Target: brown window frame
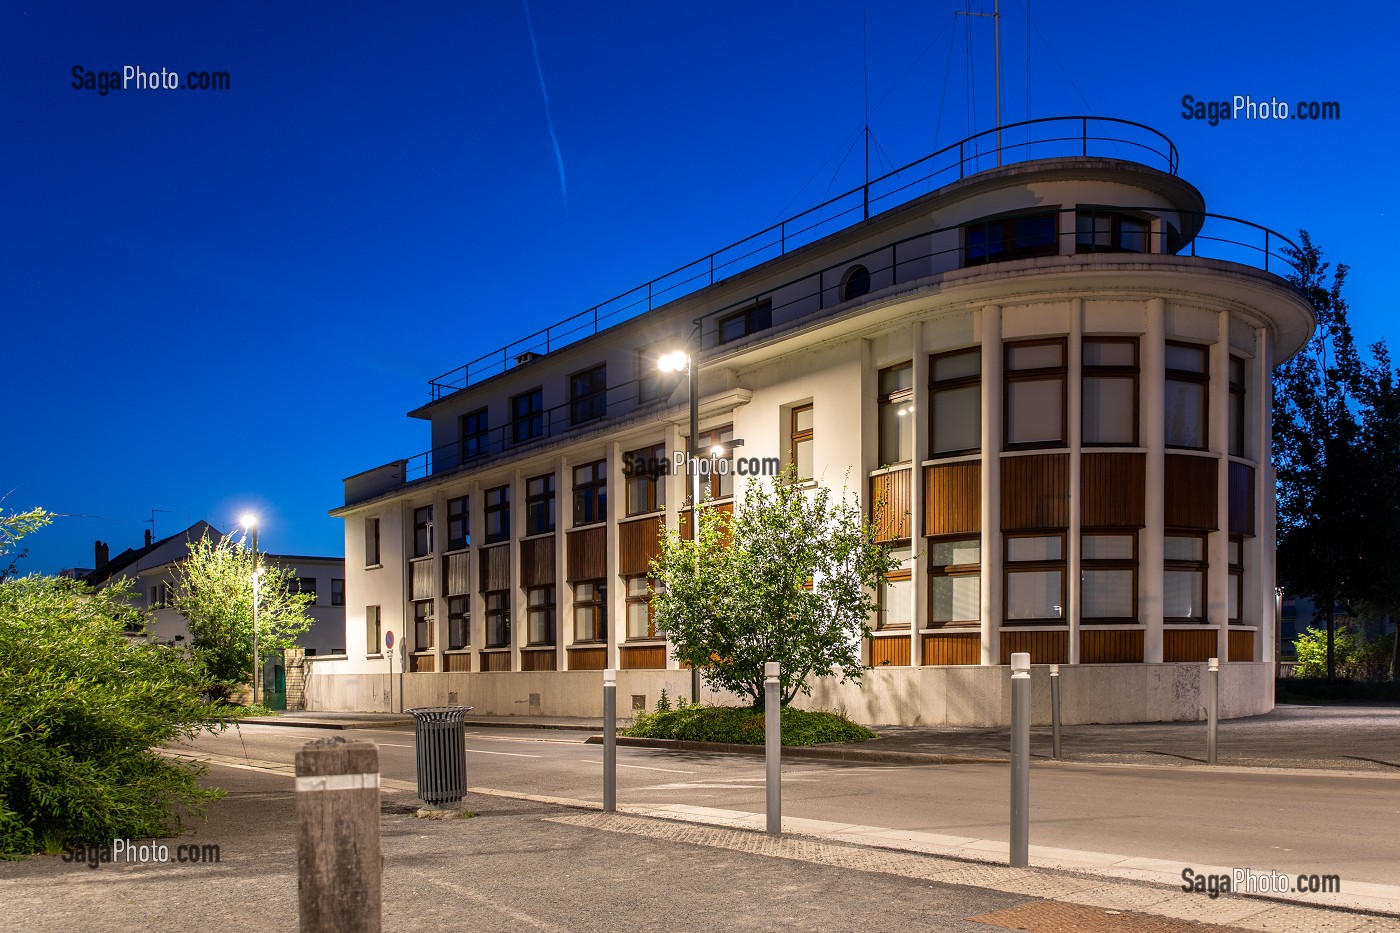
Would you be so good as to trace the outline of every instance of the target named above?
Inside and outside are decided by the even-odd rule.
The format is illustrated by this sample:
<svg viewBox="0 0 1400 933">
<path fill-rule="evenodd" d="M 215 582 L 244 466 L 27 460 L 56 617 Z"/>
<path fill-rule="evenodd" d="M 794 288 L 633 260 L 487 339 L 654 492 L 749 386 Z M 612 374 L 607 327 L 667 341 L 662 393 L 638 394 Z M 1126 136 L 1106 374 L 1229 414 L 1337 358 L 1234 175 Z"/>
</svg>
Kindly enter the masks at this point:
<svg viewBox="0 0 1400 933">
<path fill-rule="evenodd" d="M 513 396 L 510 400 L 511 426 L 511 440 L 513 444 L 522 444 L 545 436 L 543 397 L 543 386 L 538 386 Z M 528 409 L 521 413 L 520 401 L 528 401 Z"/>
<path fill-rule="evenodd" d="M 607 624 L 607 586 L 605 578 L 575 581 L 573 585 L 575 593 L 573 608 L 574 644 L 597 644 L 606 643 L 608 639 Z M 579 638 L 578 610 L 582 609 L 592 609 L 591 637 Z M 588 585 L 594 588 L 594 598 L 587 600 L 577 599 L 578 586 Z"/>
<path fill-rule="evenodd" d="M 366 605 L 366 633 L 367 637 L 366 652 L 366 657 L 381 656 L 384 652 L 382 622 L 382 611 L 380 605 Z M 369 637 L 372 631 L 373 635 L 372 641 Z"/>
<path fill-rule="evenodd" d="M 734 440 L 734 429 L 732 423 L 708 430 L 699 431 L 700 447 L 691 449 L 687 438 L 687 452 L 690 457 L 711 460 L 711 467 L 708 476 L 701 476 L 701 501 L 722 501 L 732 499 L 734 494 L 733 483 L 735 474 L 732 470 L 721 475 L 715 467 L 715 462 L 719 459 L 708 455 L 715 446 L 726 447 Z M 688 503 L 691 492 L 691 478 L 687 472 L 686 477 L 685 499 Z M 697 451 L 704 451 L 706 456 L 700 457 Z"/>
<path fill-rule="evenodd" d="M 772 327 L 772 298 L 765 298 L 751 303 L 745 307 L 719 318 L 716 324 L 716 344 L 721 345 L 739 340 Z M 735 321 L 742 321 L 742 331 L 726 336 L 727 327 Z"/>
<path fill-rule="evenodd" d="M 1168 616 L 1164 615 L 1163 622 L 1170 624 L 1210 624 L 1210 617 L 1207 611 L 1209 603 L 1209 534 L 1204 532 L 1167 529 L 1164 534 L 1164 539 L 1169 537 L 1192 538 L 1201 540 L 1201 560 L 1189 561 L 1163 559 L 1163 590 L 1165 594 L 1165 575 L 1169 572 L 1192 572 L 1200 574 L 1201 596 L 1201 612 L 1199 618 Z"/>
<path fill-rule="evenodd" d="M 1018 259 L 1057 255 L 1059 251 L 1059 210 L 1023 212 L 985 218 L 962 225 L 962 258 L 964 267 L 976 266 Z M 1053 231 L 1051 243 L 1031 246 L 1016 246 L 1018 238 L 1032 239 L 1031 231 L 1018 231 L 1017 224 L 1029 221 L 1047 219 L 1051 220 Z M 973 259 L 972 232 L 978 229 L 984 230 L 983 255 Z M 990 246 L 990 233 L 995 228 L 1000 228 L 1003 249 L 993 255 Z"/>
<path fill-rule="evenodd" d="M 1227 568 L 1230 578 L 1236 582 L 1235 589 L 1235 598 L 1232 605 L 1227 605 L 1227 622 L 1231 625 L 1242 625 L 1247 624 L 1244 617 L 1243 607 L 1244 603 L 1244 536 L 1231 534 L 1228 538 L 1227 551 Z M 1234 549 L 1238 556 L 1238 561 L 1229 559 L 1228 554 L 1230 549 Z"/>
<path fill-rule="evenodd" d="M 380 532 L 380 518 L 376 516 L 365 518 L 365 524 L 366 568 L 382 566 L 382 556 Z"/>
<path fill-rule="evenodd" d="M 486 648 L 506 648 L 512 644 L 510 590 L 494 590 L 483 593 L 485 610 L 484 612 Z M 492 640 L 493 624 L 499 628 L 497 633 L 503 635 L 503 640 Z M 499 601 L 499 605 L 493 608 L 493 601 Z"/>
<path fill-rule="evenodd" d="M 796 474 L 798 461 L 797 454 L 797 444 L 810 441 L 813 445 L 813 459 L 812 468 L 814 475 L 816 470 L 815 459 L 815 418 L 814 403 L 810 402 L 794 406 L 789 410 L 787 454 L 789 463 Z M 812 428 L 800 432 L 797 427 L 797 421 L 799 413 L 808 411 L 812 412 Z M 798 482 L 811 481 L 815 476 L 805 476 L 795 475 L 794 479 Z"/>
<path fill-rule="evenodd" d="M 913 365 L 912 360 L 879 369 L 877 373 L 877 436 L 877 449 L 882 467 L 911 463 L 917 456 L 913 437 L 914 431 L 912 417 L 904 419 L 911 434 L 910 457 L 902 460 L 885 461 L 884 410 L 890 407 L 901 408 L 907 405 L 906 414 L 910 416 L 917 415 L 914 406 Z M 905 389 L 898 389 L 888 393 L 879 390 L 886 374 L 896 372 L 908 369 L 910 376 L 910 386 Z"/>
<path fill-rule="evenodd" d="M 981 626 L 981 596 L 982 592 L 981 567 L 982 543 L 980 533 L 967 534 L 945 535 L 925 539 L 929 562 L 928 613 L 926 625 L 930 629 L 974 629 Z M 970 620 L 936 620 L 934 612 L 934 592 L 933 579 L 938 578 L 978 577 L 978 618 Z M 938 564 L 933 562 L 934 549 L 938 544 L 977 541 L 978 557 L 977 562 L 958 564 Z"/>
<path fill-rule="evenodd" d="M 549 534 L 556 531 L 556 491 L 555 474 L 551 472 L 527 479 L 525 504 L 526 512 L 526 536 Z M 543 481 L 545 487 L 537 491 L 531 486 Z M 539 521 L 541 509 L 543 513 L 543 521 Z"/>
<path fill-rule="evenodd" d="M 1152 217 L 1117 210 L 1092 208 L 1086 209 L 1082 207 L 1076 211 L 1075 240 L 1075 254 L 1110 253 L 1123 253 L 1144 254 L 1152 252 Z M 1092 240 L 1086 244 L 1082 238 L 1086 235 L 1094 239 L 1099 235 L 1095 228 L 1086 232 L 1080 229 L 1080 218 L 1096 219 L 1104 216 L 1110 220 L 1109 244 L 1101 246 Z M 1144 249 L 1140 250 L 1129 249 L 1122 245 L 1123 236 L 1122 225 L 1124 220 L 1142 224 L 1144 229 L 1142 234 Z"/>
<path fill-rule="evenodd" d="M 604 419 L 607 413 L 607 388 L 606 363 L 600 363 L 569 375 L 570 425 L 581 425 Z"/>
<path fill-rule="evenodd" d="M 1068 358 L 1067 337 L 1050 337 L 1005 342 L 1003 346 L 1003 450 L 1008 451 L 1044 449 L 1062 449 L 1068 445 L 1068 419 L 1067 402 Z M 1012 442 L 1010 438 L 1011 425 L 1010 408 L 1013 384 L 1021 382 L 1042 381 L 1051 378 L 1058 378 L 1060 386 L 1060 436 L 1058 440 L 1045 440 Z M 1058 366 L 1029 369 L 1012 369 L 1010 362 L 1013 350 L 1036 346 L 1059 346 L 1061 353 L 1061 362 Z"/>
<path fill-rule="evenodd" d="M 929 355 L 930 392 L 928 421 L 929 433 L 929 459 L 939 459 L 959 456 L 980 452 L 985 441 L 981 434 L 982 374 L 980 345 Z M 938 392 L 961 389 L 970 387 L 977 388 L 978 406 L 977 418 L 978 426 L 978 444 L 973 447 L 936 451 L 937 427 L 935 420 Z M 938 360 L 975 353 L 979 362 L 976 374 L 940 380 L 935 379 Z"/>
<path fill-rule="evenodd" d="M 1078 610 L 1081 625 L 1110 625 L 1141 624 L 1142 620 L 1138 617 L 1137 610 L 1140 588 L 1140 537 L 1138 532 L 1118 529 L 1082 529 L 1080 537 L 1080 560 L 1081 586 Z M 1084 614 L 1083 576 L 1086 571 L 1132 571 L 1132 586 L 1130 600 L 1131 612 L 1129 616 L 1116 617 L 1112 616 L 1090 617 Z M 1091 559 L 1084 557 L 1083 540 L 1088 537 L 1126 537 L 1132 540 L 1132 554 L 1130 558 Z"/>
<path fill-rule="evenodd" d="M 1203 385 L 1200 416 L 1201 434 L 1202 443 L 1198 446 L 1192 446 L 1173 444 L 1168 440 L 1164 445 L 1169 449 L 1178 449 L 1203 451 L 1208 449 L 1210 441 L 1210 349 L 1209 345 L 1178 341 L 1166 341 L 1167 345 L 1199 351 L 1203 360 L 1204 372 L 1197 372 L 1167 368 L 1165 374 L 1165 383 L 1177 382 Z M 1161 404 L 1165 406 L 1169 392 Z"/>
<path fill-rule="evenodd" d="M 412 601 L 412 619 L 414 627 L 414 643 L 413 652 L 418 653 L 431 651 L 435 643 L 435 617 L 434 599 Z"/>
<path fill-rule="evenodd" d="M 448 625 L 448 650 L 459 650 L 470 646 L 470 621 L 471 603 L 469 595 L 461 594 L 447 597 Z"/>
<path fill-rule="evenodd" d="M 667 468 L 665 444 L 661 443 L 627 452 L 625 456 L 631 467 L 624 475 L 626 517 L 648 515 L 665 509 L 665 474 L 660 471 Z M 644 506 L 641 510 L 633 510 L 634 491 L 640 488 Z"/>
<path fill-rule="evenodd" d="M 655 581 L 647 574 L 633 574 L 624 576 L 626 640 L 630 642 L 639 641 L 652 641 L 666 637 L 664 632 L 655 626 L 655 608 L 651 600 L 656 590 Z M 631 630 L 632 607 L 639 603 L 645 603 L 647 610 L 648 632 L 644 635 L 634 635 Z M 646 580 L 646 595 L 632 595 L 631 590 L 631 583 L 638 579 Z"/>
<path fill-rule="evenodd" d="M 1068 582 L 1067 535 L 1066 531 L 1032 531 L 1003 534 L 1003 598 L 1002 625 L 1007 626 L 1038 626 L 1067 625 L 1069 617 L 1066 608 Z M 1059 616 L 1015 619 L 1009 618 L 1010 600 L 1009 579 L 1014 572 L 1047 572 L 1058 571 L 1060 575 Z M 1060 558 L 1053 560 L 1015 561 L 1010 560 L 1011 541 L 1026 538 L 1055 538 L 1060 539 Z"/>
<path fill-rule="evenodd" d="M 447 552 L 463 550 L 470 546 L 470 496 L 465 495 L 447 499 Z"/>
<path fill-rule="evenodd" d="M 485 490 L 484 497 L 484 544 L 490 545 L 510 540 L 512 532 L 510 527 L 511 487 L 509 483 Z M 500 522 L 500 530 L 494 535 L 491 530 L 493 519 Z"/>
<path fill-rule="evenodd" d="M 915 559 L 911 541 L 907 539 L 888 542 L 888 550 L 893 551 L 909 551 L 909 556 L 901 562 L 900 568 L 884 575 L 877 593 L 877 601 L 878 605 L 875 630 L 880 631 L 909 631 L 917 623 L 912 618 L 910 623 L 887 624 L 885 621 L 888 611 L 885 605 L 885 599 L 887 590 L 885 584 L 895 582 L 912 582 Z"/>
<path fill-rule="evenodd" d="M 489 452 L 489 424 L 488 409 L 483 407 L 463 415 L 459 418 L 460 455 L 463 462 L 485 455 Z"/>
<path fill-rule="evenodd" d="M 1081 350 L 1081 445 L 1085 447 L 1138 447 L 1141 436 L 1140 414 L 1140 351 L 1140 341 L 1135 337 L 1096 337 L 1083 338 Z M 1085 439 L 1086 434 L 1084 412 L 1084 403 L 1088 396 L 1083 387 L 1091 378 L 1120 378 L 1130 377 L 1132 381 L 1132 438 L 1128 441 L 1089 441 Z M 1131 366 L 1116 366 L 1092 365 L 1082 362 L 1085 357 L 1082 350 L 1091 344 L 1127 344 L 1133 347 L 1133 362 Z"/>
<path fill-rule="evenodd" d="M 606 458 L 573 467 L 572 503 L 573 511 L 573 528 L 584 527 L 605 522 L 608 518 L 607 505 L 607 484 L 608 474 Z M 592 478 L 580 484 L 579 477 L 581 470 L 592 470 Z M 589 520 L 582 520 L 587 518 L 585 504 L 591 501 L 596 514 Z"/>
<path fill-rule="evenodd" d="M 526 647 L 554 647 L 557 641 L 557 610 L 555 589 L 553 585 L 526 588 Z M 547 615 L 548 640 L 537 640 L 533 639 L 534 617 L 536 610 L 545 610 Z M 548 601 L 542 605 L 536 606 L 529 601 L 534 594 L 548 594 Z"/>
</svg>

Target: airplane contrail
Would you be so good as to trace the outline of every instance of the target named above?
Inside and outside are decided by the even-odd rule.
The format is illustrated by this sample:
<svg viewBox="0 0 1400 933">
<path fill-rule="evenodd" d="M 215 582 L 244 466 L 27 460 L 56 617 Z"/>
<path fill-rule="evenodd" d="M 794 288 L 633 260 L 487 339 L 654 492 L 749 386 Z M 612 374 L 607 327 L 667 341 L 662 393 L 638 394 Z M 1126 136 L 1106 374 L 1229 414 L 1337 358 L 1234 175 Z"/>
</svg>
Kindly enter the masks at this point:
<svg viewBox="0 0 1400 933">
<path fill-rule="evenodd" d="M 563 197 L 567 200 L 567 188 L 563 160 L 552 117 L 547 89 L 540 61 L 537 44 L 527 0 L 522 0 L 527 26 L 544 103 L 548 127 L 555 154 Z"/>
</svg>

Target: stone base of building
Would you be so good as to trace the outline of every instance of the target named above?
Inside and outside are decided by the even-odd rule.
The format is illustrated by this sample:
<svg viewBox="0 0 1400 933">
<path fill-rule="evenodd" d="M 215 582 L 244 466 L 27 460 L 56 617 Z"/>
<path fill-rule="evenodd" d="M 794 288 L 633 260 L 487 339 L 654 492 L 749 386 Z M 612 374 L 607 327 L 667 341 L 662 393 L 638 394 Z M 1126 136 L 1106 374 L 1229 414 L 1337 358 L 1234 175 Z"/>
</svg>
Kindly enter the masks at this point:
<svg viewBox="0 0 1400 933">
<path fill-rule="evenodd" d="M 1009 725 L 1011 692 L 1008 666 L 880 667 L 867 671 L 859 685 L 824 679 L 814 681 L 811 697 L 800 697 L 795 706 L 842 711 L 854 721 L 870 725 L 993 727 Z M 1205 719 L 1205 665 L 1200 663 L 1061 665 L 1063 724 L 1193 721 Z M 404 708 L 467 704 L 479 715 L 579 717 L 602 717 L 602 681 L 600 671 L 546 672 L 420 673 L 402 675 Z M 336 674 L 308 665 L 305 689 L 307 711 L 389 711 L 389 674 Z M 1274 706 L 1273 665 L 1268 662 L 1232 662 L 1221 665 L 1221 718 L 1234 718 L 1264 714 Z M 653 710 L 663 689 L 670 698 L 690 697 L 690 674 L 679 670 L 618 671 L 618 713 L 625 717 L 634 709 Z M 1050 724 L 1050 678 L 1048 668 L 1036 665 L 1032 673 L 1032 714 L 1034 725 Z M 738 703 L 732 695 L 702 690 L 704 703 Z M 399 676 L 394 675 L 394 708 L 399 704 Z"/>
</svg>

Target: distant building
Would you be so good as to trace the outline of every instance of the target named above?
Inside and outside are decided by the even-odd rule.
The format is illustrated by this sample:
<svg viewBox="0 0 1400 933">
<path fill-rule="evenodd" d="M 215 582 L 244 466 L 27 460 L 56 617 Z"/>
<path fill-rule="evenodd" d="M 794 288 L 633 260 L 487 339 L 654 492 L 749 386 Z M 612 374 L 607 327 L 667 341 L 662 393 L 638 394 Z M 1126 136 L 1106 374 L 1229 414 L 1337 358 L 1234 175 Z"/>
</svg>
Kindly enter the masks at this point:
<svg viewBox="0 0 1400 933">
<path fill-rule="evenodd" d="M 885 582 L 864 655 L 872 667 L 859 687 L 818 684 L 813 700 L 870 723 L 1004 723 L 1009 655 L 1067 665 L 1068 722 L 1197 719 L 1204 705 L 1195 687 L 1208 657 L 1225 663 L 1225 715 L 1257 714 L 1272 708 L 1275 626 L 1271 372 L 1307 342 L 1316 324 L 1307 298 L 1288 281 L 1290 240 L 1253 223 L 1207 212 L 1202 193 L 1177 174 L 1177 148 L 1161 133 L 1126 121 L 1073 117 L 1016 126 L 1000 154 L 998 136 L 982 133 L 430 381 L 430 400 L 408 414 L 431 424 L 432 449 L 344 480 L 347 574 L 346 660 L 313 663 L 307 690 L 313 708 L 383 708 L 386 631 L 406 642 L 410 703 L 469 702 L 485 713 L 597 714 L 598 677 L 575 672 L 621 669 L 620 694 L 641 703 L 689 689 L 647 607 L 657 534 L 690 507 L 684 471 L 637 469 L 700 451 L 704 493 L 722 511 L 742 499 L 750 475 L 792 466 L 803 483 L 853 487 L 865 508 L 878 499 L 890 504 L 880 533 L 905 564 Z M 689 439 L 686 378 L 657 371 L 659 356 L 687 352 L 700 372 L 699 437 Z M 523 317 L 548 297 L 544 265 L 510 308 L 472 308 L 469 314 Z"/>
<path fill-rule="evenodd" d="M 225 536 L 217 528 L 202 520 L 181 532 L 155 541 L 147 530 L 143 546 L 124 551 L 109 559 L 109 545 L 102 541 L 95 542 L 94 553 L 96 568 L 78 577 L 98 589 L 120 580 L 130 581 L 139 607 L 149 610 L 153 619 L 146 632 L 147 636 L 159 642 L 180 645 L 189 643 L 188 622 L 170 606 L 174 567 L 188 555 L 188 545 L 207 535 L 216 542 Z M 273 565 L 295 569 L 303 592 L 314 592 L 317 600 L 306 610 L 313 624 L 297 641 L 309 656 L 345 653 L 344 630 L 345 619 L 344 560 L 340 558 L 264 554 L 263 558 Z"/>
</svg>

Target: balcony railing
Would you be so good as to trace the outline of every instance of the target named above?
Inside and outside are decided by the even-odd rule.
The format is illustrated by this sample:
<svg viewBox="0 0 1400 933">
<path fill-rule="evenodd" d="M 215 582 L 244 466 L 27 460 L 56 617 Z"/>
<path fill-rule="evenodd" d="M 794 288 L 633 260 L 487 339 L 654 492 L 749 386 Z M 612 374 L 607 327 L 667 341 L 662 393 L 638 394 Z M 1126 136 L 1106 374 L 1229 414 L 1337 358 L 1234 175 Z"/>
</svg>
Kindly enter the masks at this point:
<svg viewBox="0 0 1400 933">
<path fill-rule="evenodd" d="M 1173 176 L 1178 170 L 1176 145 L 1160 131 L 1136 122 L 1107 117 L 1071 116 L 1023 121 L 975 134 L 894 170 L 754 234 L 430 380 L 430 393 L 433 400 L 505 371 L 537 355 L 564 347 L 654 308 L 808 244 L 870 216 L 903 204 L 950 182 L 1005 164 L 1051 157 L 1102 156 L 1154 163 Z"/>
<path fill-rule="evenodd" d="M 1180 255 L 1233 262 L 1287 278 L 1298 273 L 1298 245 L 1288 237 L 1252 222 L 1221 214 L 1167 210 L 1160 207 L 1101 206 L 1030 211 L 1000 216 L 994 221 L 973 222 L 925 231 L 879 246 L 716 310 L 700 317 L 702 347 L 720 347 L 718 322 L 735 311 L 768 299 L 772 304 L 770 331 L 815 312 L 846 303 L 839 293 L 843 274 L 855 263 L 866 265 L 872 281 L 872 291 L 963 268 L 967 248 L 960 236 L 956 247 L 933 249 L 939 234 L 1027 217 L 1055 216 L 1054 246 L 1046 255 L 1062 258 L 1059 245 L 1069 238 L 1074 257 L 1111 253 L 1129 260 L 1136 255 Z M 483 461 L 494 455 L 606 423 L 619 414 L 631 415 L 669 399 L 682 376 L 649 373 L 606 389 L 605 416 L 581 424 L 573 419 L 578 400 L 568 401 L 530 416 L 527 431 L 517 422 L 500 425 L 470 439 L 461 439 L 407 458 L 403 480 L 405 484 L 443 471 Z M 1060 232 L 1059 216 L 1067 213 L 1094 218 L 1099 215 L 1137 215 L 1146 218 L 1163 213 L 1187 222 L 1198 231 L 1190 238 L 1166 224 L 1143 234 L 1146 250 L 1136 251 L 1114 246 L 1104 249 L 1093 242 L 1079 242 L 1083 235 L 1076 229 Z M 975 266 L 998 265 L 1004 260 L 994 258 Z M 645 397 L 638 390 L 641 382 L 649 383 Z M 1007 256 L 1005 262 L 1024 257 Z"/>
</svg>

